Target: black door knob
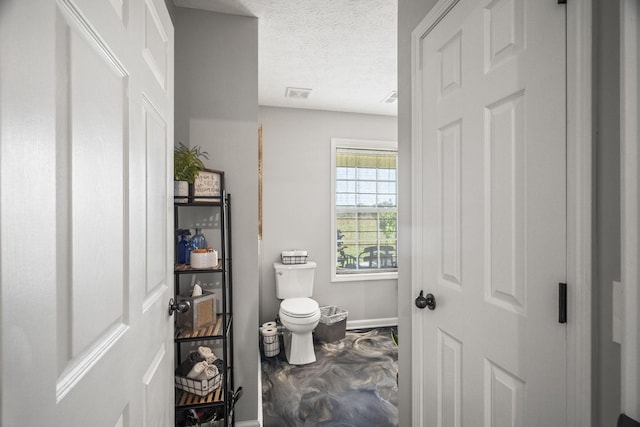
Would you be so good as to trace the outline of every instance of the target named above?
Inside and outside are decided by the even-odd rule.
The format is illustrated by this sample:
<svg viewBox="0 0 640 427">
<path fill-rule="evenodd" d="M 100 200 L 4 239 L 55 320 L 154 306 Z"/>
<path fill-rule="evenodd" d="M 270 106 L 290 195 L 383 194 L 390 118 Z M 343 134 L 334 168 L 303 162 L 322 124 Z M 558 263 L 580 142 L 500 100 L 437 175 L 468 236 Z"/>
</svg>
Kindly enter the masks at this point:
<svg viewBox="0 0 640 427">
<path fill-rule="evenodd" d="M 427 306 L 430 310 L 434 310 L 436 307 L 436 303 L 434 295 L 430 293 L 427 294 L 425 298 L 424 293 L 421 289 L 419 296 L 415 299 L 415 304 L 417 308 L 423 309 Z"/>
<path fill-rule="evenodd" d="M 189 301 L 181 301 L 176 303 L 172 297 L 169 302 L 169 316 L 173 315 L 174 312 L 177 311 L 180 313 L 184 313 L 188 311 L 191 307 L 191 305 Z"/>
</svg>

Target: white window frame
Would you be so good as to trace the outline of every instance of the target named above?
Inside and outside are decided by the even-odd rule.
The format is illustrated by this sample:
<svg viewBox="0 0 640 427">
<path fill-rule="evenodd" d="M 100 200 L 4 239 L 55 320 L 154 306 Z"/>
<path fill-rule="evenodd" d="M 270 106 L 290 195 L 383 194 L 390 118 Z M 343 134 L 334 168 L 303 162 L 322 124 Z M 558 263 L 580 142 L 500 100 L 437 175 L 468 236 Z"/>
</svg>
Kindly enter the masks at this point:
<svg viewBox="0 0 640 427">
<path fill-rule="evenodd" d="M 397 279 L 398 275 L 397 271 L 388 271 L 364 273 L 341 274 L 337 275 L 337 251 L 336 238 L 337 234 L 336 213 L 336 152 L 338 148 L 352 148 L 390 150 L 397 150 L 397 141 L 363 140 L 355 139 L 333 138 L 331 140 L 331 201 L 330 205 L 331 209 L 331 253 L 330 272 L 331 282 L 347 282 L 377 280 L 390 280 Z"/>
</svg>

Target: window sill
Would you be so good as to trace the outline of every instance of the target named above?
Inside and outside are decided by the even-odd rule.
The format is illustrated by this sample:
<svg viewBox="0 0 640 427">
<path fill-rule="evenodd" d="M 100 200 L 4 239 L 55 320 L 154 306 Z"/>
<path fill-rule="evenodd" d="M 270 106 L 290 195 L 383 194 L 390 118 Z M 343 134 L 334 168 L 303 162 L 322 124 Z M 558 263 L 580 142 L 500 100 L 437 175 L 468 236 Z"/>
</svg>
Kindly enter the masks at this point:
<svg viewBox="0 0 640 427">
<path fill-rule="evenodd" d="M 397 271 L 393 271 L 373 273 L 360 273 L 338 274 L 334 271 L 331 278 L 331 282 L 346 282 L 363 281 L 386 280 L 395 280 L 399 277 Z"/>
</svg>

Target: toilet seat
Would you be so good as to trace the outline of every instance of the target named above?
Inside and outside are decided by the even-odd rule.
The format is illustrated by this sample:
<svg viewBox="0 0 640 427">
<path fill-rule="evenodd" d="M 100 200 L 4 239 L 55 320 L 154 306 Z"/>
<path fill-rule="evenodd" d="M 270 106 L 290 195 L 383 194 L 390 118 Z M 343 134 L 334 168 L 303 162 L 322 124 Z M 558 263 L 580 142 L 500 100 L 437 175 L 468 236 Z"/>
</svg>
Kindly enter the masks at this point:
<svg viewBox="0 0 640 427">
<path fill-rule="evenodd" d="M 315 316 L 319 311 L 319 306 L 317 302 L 310 298 L 290 298 L 283 300 L 280 306 L 280 312 L 290 317 L 297 318 L 306 318 Z"/>
</svg>

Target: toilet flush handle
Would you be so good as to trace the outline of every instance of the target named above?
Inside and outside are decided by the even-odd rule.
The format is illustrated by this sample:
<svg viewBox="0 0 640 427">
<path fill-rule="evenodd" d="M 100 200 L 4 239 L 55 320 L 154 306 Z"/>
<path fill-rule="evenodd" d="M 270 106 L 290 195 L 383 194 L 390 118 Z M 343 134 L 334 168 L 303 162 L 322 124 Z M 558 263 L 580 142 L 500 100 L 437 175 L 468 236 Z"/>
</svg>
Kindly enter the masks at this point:
<svg viewBox="0 0 640 427">
<path fill-rule="evenodd" d="M 283 276 L 283 272 L 279 271 L 278 270 L 277 275 L 281 276 L 282 274 Z"/>
</svg>

